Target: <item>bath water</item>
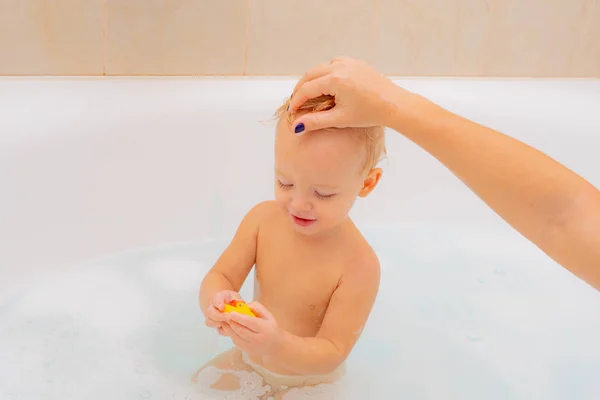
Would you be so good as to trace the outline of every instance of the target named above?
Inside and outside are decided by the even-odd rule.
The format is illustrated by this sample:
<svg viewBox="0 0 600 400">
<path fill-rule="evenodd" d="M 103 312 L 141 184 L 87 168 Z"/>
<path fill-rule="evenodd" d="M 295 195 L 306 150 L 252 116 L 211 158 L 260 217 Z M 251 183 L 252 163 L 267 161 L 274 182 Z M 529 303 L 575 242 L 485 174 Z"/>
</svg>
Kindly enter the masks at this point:
<svg viewBox="0 0 600 400">
<path fill-rule="evenodd" d="M 382 267 L 381 292 L 362 336 L 347 362 L 348 372 L 343 382 L 344 399 L 387 398 L 426 399 L 533 399 L 596 400 L 600 398 L 600 294 L 555 264 L 522 237 L 509 230 L 484 231 L 462 227 L 416 226 L 373 229 L 363 232 L 379 255 Z M 233 344 L 204 326 L 197 299 L 201 279 L 225 247 L 227 241 L 209 241 L 141 250 L 105 257 L 43 274 L 0 305 L 0 399 L 97 400 L 143 399 L 188 400 L 203 398 L 190 378 L 207 361 Z M 252 298 L 252 275 L 242 289 L 244 298 Z"/>
</svg>

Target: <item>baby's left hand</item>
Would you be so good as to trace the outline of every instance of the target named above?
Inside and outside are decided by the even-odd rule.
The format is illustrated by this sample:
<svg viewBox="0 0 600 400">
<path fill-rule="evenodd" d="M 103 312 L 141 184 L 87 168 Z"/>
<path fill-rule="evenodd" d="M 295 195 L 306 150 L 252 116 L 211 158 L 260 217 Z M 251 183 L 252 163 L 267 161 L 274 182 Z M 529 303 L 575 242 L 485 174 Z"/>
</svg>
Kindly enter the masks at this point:
<svg viewBox="0 0 600 400">
<path fill-rule="evenodd" d="M 282 334 L 273 315 L 261 304 L 257 302 L 253 302 L 248 305 L 257 317 L 253 317 L 235 312 L 228 313 L 228 319 L 229 325 L 224 325 L 225 334 L 230 337 L 234 343 L 239 349 L 248 354 L 259 355 L 265 355 L 270 353 L 277 345 L 282 338 Z"/>
</svg>

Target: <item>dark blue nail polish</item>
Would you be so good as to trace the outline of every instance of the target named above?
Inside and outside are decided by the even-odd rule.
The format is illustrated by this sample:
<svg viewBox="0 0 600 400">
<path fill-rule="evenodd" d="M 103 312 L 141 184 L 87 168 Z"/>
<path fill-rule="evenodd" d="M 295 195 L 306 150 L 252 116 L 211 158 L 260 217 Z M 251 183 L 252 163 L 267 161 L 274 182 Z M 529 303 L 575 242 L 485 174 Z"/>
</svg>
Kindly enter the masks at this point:
<svg viewBox="0 0 600 400">
<path fill-rule="evenodd" d="M 304 131 L 305 127 L 303 123 L 299 123 L 295 128 L 295 132 L 296 134 L 300 133 Z"/>
</svg>

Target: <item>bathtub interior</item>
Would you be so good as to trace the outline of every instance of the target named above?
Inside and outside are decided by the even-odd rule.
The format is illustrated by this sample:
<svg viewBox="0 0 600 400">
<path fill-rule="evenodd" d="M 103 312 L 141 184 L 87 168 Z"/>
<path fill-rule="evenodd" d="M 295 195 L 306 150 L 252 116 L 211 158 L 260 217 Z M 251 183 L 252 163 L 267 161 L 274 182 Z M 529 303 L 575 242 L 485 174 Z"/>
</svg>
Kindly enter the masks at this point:
<svg viewBox="0 0 600 400">
<path fill-rule="evenodd" d="M 294 85 L 294 80 L 278 79 L 4 79 L 0 85 L 0 181 L 6 193 L 0 199 L 0 273 L 3 277 L 0 289 L 0 398 L 151 398 L 184 399 L 199 395 L 188 379 L 198 367 L 231 344 L 203 326 L 196 293 L 202 276 L 222 251 L 243 214 L 256 202 L 272 196 L 272 145 L 274 124 L 268 118 Z M 381 291 L 367 327 L 348 361 L 347 398 L 379 398 L 447 399 L 597 399 L 600 394 L 600 347 L 600 298 L 595 291 L 559 267 L 534 246 L 513 231 L 432 158 L 399 135 L 388 133 L 389 158 L 383 162 L 384 178 L 370 198 L 358 201 L 352 215 L 381 258 L 382 272 Z M 401 84 L 475 120 L 508 133 L 540 148 L 600 187 L 600 169 L 593 156 L 599 144 L 600 81 L 576 81 L 397 80 Z M 252 280 L 250 276 L 241 293 L 250 298 Z"/>
</svg>

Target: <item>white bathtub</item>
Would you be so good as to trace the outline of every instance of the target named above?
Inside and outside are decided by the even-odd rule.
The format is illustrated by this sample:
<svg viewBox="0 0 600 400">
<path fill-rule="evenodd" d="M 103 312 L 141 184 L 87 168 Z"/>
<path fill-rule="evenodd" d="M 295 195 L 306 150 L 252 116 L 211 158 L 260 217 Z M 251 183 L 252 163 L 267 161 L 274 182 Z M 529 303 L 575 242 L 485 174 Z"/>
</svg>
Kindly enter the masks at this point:
<svg viewBox="0 0 600 400">
<path fill-rule="evenodd" d="M 269 118 L 296 82 L 288 79 L 4 79 L 0 79 L 0 355 L 0 398 L 92 399 L 185 398 L 178 386 L 220 346 L 214 333 L 203 327 L 195 296 L 201 277 L 228 241 L 244 213 L 257 202 L 272 197 L 273 125 Z M 381 292 L 366 331 L 349 360 L 351 397 L 430 399 L 600 399 L 600 294 L 561 268 L 509 227 L 434 159 L 394 132 L 390 132 L 382 182 L 371 196 L 357 202 L 352 215 L 379 254 L 383 269 Z M 456 112 L 533 144 L 600 187 L 600 81 L 458 80 L 401 80 L 397 81 Z"/>
</svg>

